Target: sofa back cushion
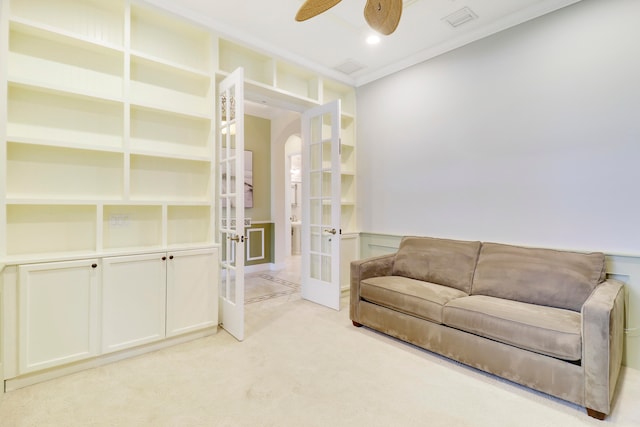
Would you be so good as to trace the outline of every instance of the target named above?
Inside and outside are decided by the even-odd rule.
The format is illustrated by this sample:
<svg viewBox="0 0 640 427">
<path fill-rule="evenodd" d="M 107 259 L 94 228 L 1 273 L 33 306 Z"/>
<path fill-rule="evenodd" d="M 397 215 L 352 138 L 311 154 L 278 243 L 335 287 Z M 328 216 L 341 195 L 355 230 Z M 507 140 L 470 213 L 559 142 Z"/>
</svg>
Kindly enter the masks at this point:
<svg viewBox="0 0 640 427">
<path fill-rule="evenodd" d="M 603 253 L 580 253 L 547 249 L 528 248 L 492 243 L 483 243 L 480 253 L 473 281 L 472 294 L 491 296 L 529 303 L 578 311 L 596 286 L 605 279 L 605 258 Z"/>
<path fill-rule="evenodd" d="M 481 243 L 472 241 L 464 241 L 423 237 L 404 237 L 396 254 L 391 274 L 434 283 L 458 289 L 468 294 L 470 293 L 473 276 Z"/>
</svg>

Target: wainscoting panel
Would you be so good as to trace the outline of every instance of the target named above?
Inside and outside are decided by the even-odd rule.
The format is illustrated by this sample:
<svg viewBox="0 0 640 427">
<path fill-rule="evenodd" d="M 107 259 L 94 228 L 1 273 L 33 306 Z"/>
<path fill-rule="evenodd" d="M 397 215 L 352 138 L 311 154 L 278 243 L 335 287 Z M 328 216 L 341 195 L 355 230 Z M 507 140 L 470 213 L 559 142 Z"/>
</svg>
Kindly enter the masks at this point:
<svg viewBox="0 0 640 427">
<path fill-rule="evenodd" d="M 269 263 L 273 262 L 274 224 L 269 222 L 253 222 L 250 226 L 245 229 L 245 234 L 247 238 L 245 265 L 248 266 L 252 266 Z"/>
<path fill-rule="evenodd" d="M 623 362 L 626 366 L 636 369 L 640 369 L 640 290 L 640 257 L 636 257 L 615 255 L 607 255 L 606 259 L 607 263 L 607 276 L 625 282 L 626 311 L 625 316 L 625 348 Z"/>
<path fill-rule="evenodd" d="M 248 241 L 247 247 L 247 252 L 246 261 L 260 261 L 265 259 L 265 228 L 246 228 L 246 237 Z"/>
<path fill-rule="evenodd" d="M 628 367 L 640 370 L 640 256 L 626 256 L 610 254 L 606 254 L 607 276 L 625 282 L 626 305 L 625 322 L 625 332 L 623 364 Z M 371 233 L 361 233 L 360 238 L 361 246 L 360 250 L 361 258 L 365 258 L 383 255 L 396 252 L 403 236 Z"/>
</svg>

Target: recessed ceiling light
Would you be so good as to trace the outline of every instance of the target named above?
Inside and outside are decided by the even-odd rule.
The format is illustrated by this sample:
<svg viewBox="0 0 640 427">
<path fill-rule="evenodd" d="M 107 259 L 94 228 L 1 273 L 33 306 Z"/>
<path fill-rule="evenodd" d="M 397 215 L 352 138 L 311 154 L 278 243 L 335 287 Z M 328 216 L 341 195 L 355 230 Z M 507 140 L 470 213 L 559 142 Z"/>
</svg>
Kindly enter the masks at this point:
<svg viewBox="0 0 640 427">
<path fill-rule="evenodd" d="M 381 41 L 380 36 L 379 36 L 375 34 L 372 34 L 368 36 L 366 40 L 368 44 L 373 45 L 377 44 Z"/>
</svg>

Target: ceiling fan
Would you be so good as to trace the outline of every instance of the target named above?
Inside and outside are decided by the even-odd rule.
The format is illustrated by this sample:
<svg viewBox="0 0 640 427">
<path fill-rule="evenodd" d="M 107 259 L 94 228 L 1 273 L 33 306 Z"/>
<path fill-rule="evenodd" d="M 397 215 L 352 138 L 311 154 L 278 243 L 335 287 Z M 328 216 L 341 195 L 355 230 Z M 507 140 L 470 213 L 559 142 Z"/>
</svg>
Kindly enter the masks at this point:
<svg viewBox="0 0 640 427">
<path fill-rule="evenodd" d="M 384 35 L 388 35 L 394 32 L 398 25 L 402 12 L 403 0 L 367 0 L 364 11 L 365 19 L 371 28 Z M 322 13 L 339 3 L 342 0 L 306 0 L 296 14 L 296 21 L 304 21 Z"/>
</svg>

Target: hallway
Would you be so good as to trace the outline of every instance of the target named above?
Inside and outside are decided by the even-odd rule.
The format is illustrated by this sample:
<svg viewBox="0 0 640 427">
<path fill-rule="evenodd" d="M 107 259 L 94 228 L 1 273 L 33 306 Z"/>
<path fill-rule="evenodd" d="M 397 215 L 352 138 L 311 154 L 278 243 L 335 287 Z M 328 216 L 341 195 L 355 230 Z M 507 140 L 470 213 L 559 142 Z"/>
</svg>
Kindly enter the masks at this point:
<svg viewBox="0 0 640 427">
<path fill-rule="evenodd" d="M 300 267 L 301 259 L 300 254 L 286 258 L 284 268 L 280 270 L 266 270 L 245 274 L 245 304 L 250 304 L 289 295 L 293 295 L 296 299 L 300 298 L 300 288 L 301 282 Z"/>
</svg>

